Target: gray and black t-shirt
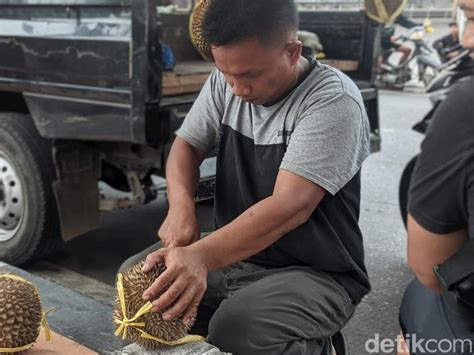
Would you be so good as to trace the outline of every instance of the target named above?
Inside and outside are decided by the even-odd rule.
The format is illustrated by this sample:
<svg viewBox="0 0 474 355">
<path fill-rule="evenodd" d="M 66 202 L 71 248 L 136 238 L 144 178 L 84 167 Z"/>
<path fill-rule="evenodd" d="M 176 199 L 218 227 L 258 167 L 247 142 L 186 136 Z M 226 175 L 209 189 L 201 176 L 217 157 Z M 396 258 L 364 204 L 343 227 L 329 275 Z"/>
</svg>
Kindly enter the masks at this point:
<svg viewBox="0 0 474 355">
<path fill-rule="evenodd" d="M 256 203 L 272 194 L 277 175 L 280 169 L 292 172 L 313 182 L 328 192 L 308 221 L 283 237 L 265 250 L 250 258 L 249 261 L 273 267 L 280 267 L 292 265 L 309 265 L 320 271 L 329 273 L 346 288 L 354 302 L 358 303 L 370 288 L 365 266 L 362 236 L 358 225 L 360 198 L 360 171 L 363 161 L 369 154 L 369 125 L 362 98 L 355 84 L 341 72 L 316 62 L 310 73 L 286 97 L 271 105 L 254 105 L 243 101 L 233 94 L 222 73 L 216 70 L 212 73 L 177 134 L 196 148 L 206 152 L 218 146 L 215 208 L 217 228 L 226 225 Z"/>
</svg>

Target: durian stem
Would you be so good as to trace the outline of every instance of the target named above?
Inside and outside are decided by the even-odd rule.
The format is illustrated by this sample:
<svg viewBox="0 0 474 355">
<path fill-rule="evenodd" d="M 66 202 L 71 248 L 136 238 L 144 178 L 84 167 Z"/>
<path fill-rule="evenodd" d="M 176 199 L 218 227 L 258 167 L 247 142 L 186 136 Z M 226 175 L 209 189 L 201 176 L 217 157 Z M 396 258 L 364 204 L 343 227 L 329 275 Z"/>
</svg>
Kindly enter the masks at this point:
<svg viewBox="0 0 474 355">
<path fill-rule="evenodd" d="M 52 335 L 51 330 L 47 321 L 47 315 L 52 312 L 56 310 L 55 308 L 52 308 L 42 314 L 41 325 L 44 328 L 45 332 L 46 341 L 51 341 L 52 339 Z"/>
<path fill-rule="evenodd" d="M 404 0 L 397 10 L 391 15 L 388 14 L 385 5 L 382 0 L 374 0 L 374 4 L 377 12 L 377 15 L 371 13 L 367 11 L 367 15 L 372 19 L 378 22 L 387 24 L 392 23 L 398 18 L 403 11 L 406 6 L 408 2 L 408 0 Z"/>
</svg>

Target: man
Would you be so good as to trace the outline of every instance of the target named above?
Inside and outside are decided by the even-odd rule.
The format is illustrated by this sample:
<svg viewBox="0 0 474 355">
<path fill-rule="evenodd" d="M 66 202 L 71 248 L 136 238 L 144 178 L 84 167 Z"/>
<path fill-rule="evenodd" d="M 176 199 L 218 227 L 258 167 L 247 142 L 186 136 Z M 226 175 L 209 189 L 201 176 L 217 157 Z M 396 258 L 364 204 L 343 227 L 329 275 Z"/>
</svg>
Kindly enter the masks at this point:
<svg viewBox="0 0 474 355">
<path fill-rule="evenodd" d="M 474 239 L 474 124 L 473 120 L 474 76 L 460 84 L 439 107 L 422 146 L 422 150 L 412 178 L 412 186 L 409 198 L 408 237 L 408 261 L 417 278 L 410 284 L 404 296 L 400 311 L 400 322 L 405 339 L 415 342 L 414 334 L 418 340 L 425 339 L 424 345 L 432 347 L 424 350 L 433 354 L 471 354 L 474 350 L 474 333 L 472 318 L 462 316 L 467 314 L 468 308 L 462 314 L 440 294 L 442 288 L 439 280 L 434 271 L 435 266 L 443 264 L 466 245 L 467 241 Z M 468 20 L 463 39 L 463 47 L 474 49 L 474 0 L 465 0 L 461 2 Z M 411 354 L 421 353 L 421 349 L 412 349 Z"/>
<path fill-rule="evenodd" d="M 459 30 L 458 26 L 456 22 L 449 22 L 449 34 L 437 40 L 433 43 L 433 47 L 437 50 L 439 56 L 442 62 L 446 62 L 458 54 L 459 51 L 453 50 L 459 43 Z"/>
<path fill-rule="evenodd" d="M 370 288 L 363 257 L 362 235 L 358 226 L 361 164 L 369 153 L 369 126 L 361 95 L 353 82 L 340 72 L 301 56 L 302 44 L 297 38 L 298 14 L 293 0 L 221 0 L 210 2 L 203 25 L 204 38 L 212 45 L 212 54 L 216 66 L 177 134 L 167 164 L 169 212 L 159 232 L 164 248 L 157 244 L 125 263 L 121 270 L 147 255 L 145 272 L 157 263 L 166 263 L 167 269 L 144 294 L 144 299 L 153 301 L 155 311 L 169 307 L 163 318 L 168 319 L 184 314 L 184 321 L 189 322 L 199 305 L 197 323 L 192 332 L 207 334 L 209 341 L 224 351 L 236 354 L 330 354 L 330 337 L 346 324 L 357 305 Z M 199 175 L 198 167 L 213 147 L 218 147 L 215 205 L 216 231 L 200 240 L 193 199 Z"/>
</svg>

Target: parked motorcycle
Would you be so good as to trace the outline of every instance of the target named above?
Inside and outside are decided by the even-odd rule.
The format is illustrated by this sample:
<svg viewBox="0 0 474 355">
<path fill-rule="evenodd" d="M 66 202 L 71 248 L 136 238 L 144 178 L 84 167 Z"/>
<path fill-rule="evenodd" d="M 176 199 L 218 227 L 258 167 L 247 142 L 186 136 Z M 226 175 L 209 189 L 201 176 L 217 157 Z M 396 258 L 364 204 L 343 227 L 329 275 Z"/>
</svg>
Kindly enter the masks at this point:
<svg viewBox="0 0 474 355">
<path fill-rule="evenodd" d="M 433 81 L 427 86 L 426 92 L 433 106 L 434 107 L 444 100 L 451 89 L 455 84 L 473 74 L 474 66 L 474 61 L 471 56 L 471 50 L 467 49 L 463 49 L 460 45 L 449 49 L 454 52 L 458 51 L 459 54 L 438 68 L 439 73 Z"/>
<path fill-rule="evenodd" d="M 396 51 L 394 48 L 387 53 L 385 53 L 383 62 L 380 67 L 381 71 L 378 78 L 379 85 L 382 87 L 402 89 L 407 82 L 414 79 L 420 80 L 427 86 L 436 75 L 441 65 L 441 64 L 434 51 L 423 39 L 425 33 L 434 31 L 431 25 L 420 25 L 412 28 L 400 36 L 398 40 L 400 44 L 411 43 L 413 48 L 409 56 L 405 61 L 398 65 L 393 64 L 393 55 Z"/>
<path fill-rule="evenodd" d="M 454 49 L 461 51 L 458 55 L 442 65 L 439 69 L 439 73 L 432 81 L 427 88 L 426 92 L 432 104 L 432 109 L 424 116 L 422 120 L 414 125 L 412 129 L 422 134 L 426 134 L 428 128 L 433 116 L 441 103 L 448 95 L 452 88 L 462 81 L 474 75 L 474 61 L 471 56 L 471 50 L 459 48 Z M 399 188 L 399 203 L 402 219 L 406 227 L 408 211 L 407 210 L 408 196 L 412 174 L 418 159 L 418 154 L 410 160 L 404 169 L 401 178 Z"/>
</svg>

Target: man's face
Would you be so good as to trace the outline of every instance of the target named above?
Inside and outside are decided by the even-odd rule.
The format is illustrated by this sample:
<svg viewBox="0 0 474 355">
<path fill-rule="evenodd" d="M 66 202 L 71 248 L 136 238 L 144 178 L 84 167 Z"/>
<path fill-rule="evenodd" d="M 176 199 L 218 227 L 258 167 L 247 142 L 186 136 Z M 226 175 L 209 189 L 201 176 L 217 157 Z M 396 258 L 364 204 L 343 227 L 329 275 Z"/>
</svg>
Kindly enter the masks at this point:
<svg viewBox="0 0 474 355">
<path fill-rule="evenodd" d="M 467 21 L 462 40 L 462 44 L 464 48 L 474 49 L 474 0 L 461 0 L 459 4 L 464 10 L 464 13 L 468 21 Z"/>
<path fill-rule="evenodd" d="M 459 31 L 459 30 L 457 25 L 451 25 L 450 28 L 450 34 L 455 37 L 458 37 Z"/>
<path fill-rule="evenodd" d="M 264 46 L 255 38 L 238 43 L 211 48 L 217 69 L 223 73 L 227 81 L 232 88 L 235 95 L 247 102 L 257 105 L 262 105 L 276 99 L 290 89 L 294 83 L 295 66 L 297 66 L 301 55 L 301 43 L 296 41 L 285 44 L 272 46 Z"/>
</svg>

